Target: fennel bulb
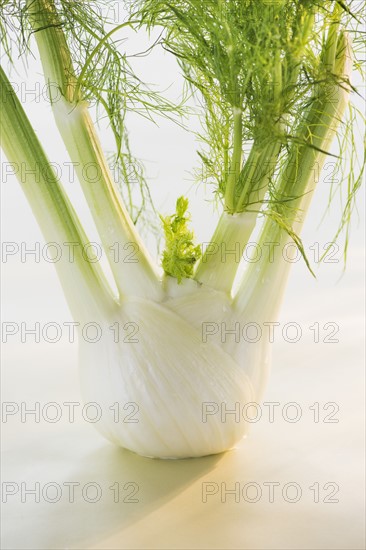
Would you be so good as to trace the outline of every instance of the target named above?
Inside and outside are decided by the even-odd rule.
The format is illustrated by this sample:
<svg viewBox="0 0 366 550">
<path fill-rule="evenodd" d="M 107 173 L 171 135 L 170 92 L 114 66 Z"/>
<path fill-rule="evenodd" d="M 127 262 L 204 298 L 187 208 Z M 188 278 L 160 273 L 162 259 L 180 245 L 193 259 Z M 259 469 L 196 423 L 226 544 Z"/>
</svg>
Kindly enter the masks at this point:
<svg viewBox="0 0 366 550">
<path fill-rule="evenodd" d="M 211 414 L 212 406 L 226 404 L 228 409 L 235 408 L 236 403 L 244 404 L 254 401 L 254 391 L 244 365 L 240 365 L 234 358 L 219 345 L 202 343 L 202 306 L 215 302 L 216 314 L 230 309 L 226 296 L 214 290 L 199 288 L 195 282 L 192 289 L 182 298 L 167 298 L 163 304 L 140 298 L 128 298 L 114 317 L 106 319 L 101 324 L 107 337 L 95 344 L 80 342 L 81 387 L 85 401 L 99 403 L 103 411 L 101 419 L 95 425 L 102 434 L 112 441 L 141 455 L 164 458 L 177 458 L 194 457 L 222 452 L 233 447 L 244 435 L 247 425 L 230 413 L 223 420 L 219 414 Z M 138 328 L 135 343 L 122 340 L 117 344 L 108 326 L 124 326 L 132 320 Z M 114 402 L 137 409 L 132 421 L 116 421 L 113 406 Z"/>
<path fill-rule="evenodd" d="M 91 344 L 79 338 L 80 353 L 81 387 L 84 401 L 99 403 L 104 415 L 93 425 L 106 437 L 115 443 L 145 456 L 164 458 L 187 458 L 217 453 L 233 448 L 248 432 L 250 423 L 243 410 L 260 402 L 268 379 L 271 355 L 271 345 L 269 339 L 248 340 L 242 336 L 242 329 L 247 323 L 260 327 L 266 323 L 275 321 L 291 265 L 282 255 L 274 255 L 275 262 L 268 264 L 268 257 L 274 254 L 270 246 L 263 262 L 266 267 L 261 277 L 257 278 L 258 266 L 253 263 L 253 272 L 250 276 L 253 286 L 247 285 L 245 299 L 234 298 L 228 293 L 214 288 L 214 275 L 210 276 L 213 287 L 186 278 L 180 286 L 170 276 L 164 280 L 161 300 L 157 302 L 145 297 L 126 297 L 118 308 L 97 317 L 103 336 L 98 342 Z M 117 421 L 115 414 L 114 403 L 137 409 L 132 422 Z M 137 331 L 129 338 L 116 337 L 115 329 L 127 326 L 132 322 Z M 232 216 L 224 217 L 220 224 L 233 228 Z M 283 234 L 283 242 L 288 242 L 288 236 Z"/>
<path fill-rule="evenodd" d="M 56 266 L 73 318 L 80 322 L 97 322 L 103 334 L 94 344 L 79 338 L 82 393 L 86 401 L 98 403 L 104 413 L 95 425 L 106 438 L 144 456 L 167 458 L 197 457 L 229 450 L 247 433 L 248 423 L 235 411 L 260 400 L 266 385 L 270 364 L 270 341 L 261 338 L 254 342 L 236 336 L 237 329 L 251 323 L 259 326 L 276 321 L 291 264 L 282 252 L 289 243 L 294 243 L 307 261 L 300 233 L 316 185 L 315 168 L 320 171 L 336 134 L 340 140 L 341 132 L 352 141 L 352 126 L 343 121 L 352 90 L 350 79 L 357 48 L 353 48 L 348 30 L 361 13 L 352 13 L 353 3 L 290 0 L 286 2 L 200 2 L 139 0 L 126 21 L 108 31 L 93 9 L 99 2 L 69 3 L 63 0 L 26 0 L 19 13 L 11 0 L 4 3 L 2 18 L 5 52 L 10 56 L 11 31 L 18 26 L 21 37 L 34 33 L 46 83 L 52 83 L 51 103 L 57 126 L 73 164 L 109 262 L 118 294 L 113 293 L 100 265 L 81 255 L 89 240 L 3 68 L 0 72 L 2 99 L 1 144 L 9 162 L 41 167 L 39 175 L 30 170 L 19 180 L 47 240 L 76 243 L 74 263 L 63 259 Z M 202 252 L 189 228 L 188 201 L 180 196 L 174 215 L 161 217 L 166 243 L 162 258 L 163 275 L 147 251 L 135 225 L 150 193 L 143 173 L 130 151 L 124 114 L 130 109 L 140 109 L 146 118 L 180 116 L 185 109 L 143 86 L 134 73 L 114 36 L 127 29 L 143 27 L 162 27 L 161 42 L 177 59 L 187 83 L 199 100 L 203 131 L 199 136 L 205 146 L 198 154 L 222 204 L 222 215 L 207 250 Z M 87 105 L 92 98 L 106 112 L 116 143 L 116 162 L 125 177 L 125 199 L 116 187 Z M 247 266 L 235 292 L 233 286 L 239 267 L 232 254 L 223 262 L 221 249 L 232 250 L 238 245 L 244 251 L 261 217 L 265 220 L 259 233 L 260 260 Z M 347 184 L 347 199 L 340 223 L 340 231 L 348 224 L 365 164 L 357 172 L 351 166 Z M 113 247 L 116 242 L 122 246 L 133 243 L 137 261 L 126 263 L 114 261 Z M 132 165 L 142 198 L 140 209 L 132 205 L 128 165 Z M 135 415 L 124 421 L 115 417 L 115 404 L 132 408 Z M 98 167 L 98 179 L 91 185 L 82 168 L 89 164 Z M 126 339 L 115 335 L 128 326 L 137 330 Z M 352 31 L 357 41 L 357 28 Z"/>
</svg>

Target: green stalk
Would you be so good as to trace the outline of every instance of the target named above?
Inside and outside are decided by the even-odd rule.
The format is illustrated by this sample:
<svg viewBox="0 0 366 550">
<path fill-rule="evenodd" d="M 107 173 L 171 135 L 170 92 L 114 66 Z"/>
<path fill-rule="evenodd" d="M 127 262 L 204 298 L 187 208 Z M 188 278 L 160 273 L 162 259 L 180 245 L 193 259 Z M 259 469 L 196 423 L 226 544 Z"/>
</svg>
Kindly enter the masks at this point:
<svg viewBox="0 0 366 550">
<path fill-rule="evenodd" d="M 146 249 L 137 232 L 114 183 L 86 104 L 81 96 L 80 87 L 76 80 L 71 56 L 53 0 L 29 0 L 29 6 L 32 11 L 32 22 L 43 67 L 46 82 L 57 84 L 63 96 L 62 100 L 52 102 L 52 106 L 56 122 L 71 159 L 75 165 L 76 172 L 95 222 L 118 288 L 121 294 L 133 294 L 158 299 L 161 295 L 161 285 L 154 265 Z M 87 179 L 86 170 L 88 166 L 97 169 L 96 179 L 91 182 Z M 124 262 L 124 257 L 130 256 L 133 251 L 133 261 Z"/>
<path fill-rule="evenodd" d="M 243 169 L 241 176 L 245 181 L 244 185 L 236 206 L 236 211 L 240 212 L 244 210 L 255 211 L 257 208 L 257 214 L 262 206 L 262 202 L 268 190 L 268 186 L 274 171 L 282 145 L 282 141 L 279 137 L 274 137 L 272 142 L 260 149 L 254 144 L 247 162 Z M 253 175 L 257 176 L 253 185 Z"/>
<path fill-rule="evenodd" d="M 47 242 L 55 243 L 61 247 L 62 254 L 60 260 L 54 263 L 71 311 L 75 319 L 86 318 L 90 311 L 107 311 L 115 305 L 109 288 L 97 263 L 89 263 L 86 251 L 88 241 L 80 223 L 53 169 L 48 160 L 36 135 L 2 67 L 0 67 L 0 82 L 2 110 L 0 132 L 2 148 L 8 160 L 16 169 L 18 179 Z M 74 253 L 69 257 L 70 250 Z"/>
<path fill-rule="evenodd" d="M 233 142 L 233 151 L 230 169 L 230 174 L 229 172 L 225 193 L 225 205 L 227 210 L 231 213 L 235 211 L 235 191 L 241 170 L 242 148 L 242 111 L 239 107 L 234 107 L 234 119 Z"/>
<path fill-rule="evenodd" d="M 261 148 L 255 143 L 254 143 L 248 156 L 248 158 L 241 172 L 241 179 L 244 180 L 244 184 L 238 200 L 236 204 L 236 212 L 239 212 L 243 210 L 244 202 L 250 192 L 251 188 L 253 184 L 253 177 L 256 173 L 258 177 L 258 170 L 262 170 L 262 163 L 260 163 L 263 157 L 267 150 L 267 147 Z"/>
<path fill-rule="evenodd" d="M 338 126 L 341 121 L 349 99 L 349 87 L 346 83 L 352 67 L 350 45 L 348 35 L 342 34 L 338 37 L 333 35 L 338 47 L 333 49 L 334 54 L 338 51 L 332 63 L 332 73 L 339 78 L 343 78 L 345 82 L 335 82 L 335 92 L 329 96 L 329 90 L 318 90 L 310 108 L 299 127 L 296 140 L 292 145 L 290 154 L 282 173 L 277 190 L 279 201 L 273 208 L 273 213 L 279 220 L 268 218 L 263 228 L 259 243 L 262 254 L 260 261 L 248 267 L 234 301 L 235 306 L 239 312 L 249 311 L 252 303 L 258 315 L 265 311 L 269 321 L 275 318 L 282 298 L 292 261 L 284 253 L 285 246 L 293 240 L 285 227 L 289 228 L 292 235 L 299 235 L 315 189 L 314 167 L 320 172 L 330 148 Z M 267 307 L 270 302 L 271 308 Z"/>
<path fill-rule="evenodd" d="M 280 117 L 281 113 L 282 84 L 282 62 L 279 49 L 277 49 L 275 53 L 275 61 L 273 73 L 273 97 L 274 105 L 276 106 L 277 116 Z"/>
<path fill-rule="evenodd" d="M 234 279 L 248 241 L 255 225 L 257 215 L 253 212 L 247 212 L 239 214 L 229 214 L 224 212 L 221 216 L 215 231 L 205 251 L 197 269 L 194 277 L 197 281 L 213 288 L 230 294 Z"/>
<path fill-rule="evenodd" d="M 261 150 L 254 144 L 240 176 L 247 179 L 236 207 L 236 213 L 232 215 L 226 212 L 222 214 L 210 243 L 207 247 L 199 264 L 194 279 L 214 288 L 230 294 L 239 264 L 241 258 L 256 224 L 258 213 L 262 206 L 262 202 L 267 191 L 269 182 L 281 148 L 281 141 L 277 138 Z M 256 173 L 258 182 L 254 187 L 252 180 Z M 242 212 L 244 200 L 246 204 L 244 212 Z"/>
</svg>

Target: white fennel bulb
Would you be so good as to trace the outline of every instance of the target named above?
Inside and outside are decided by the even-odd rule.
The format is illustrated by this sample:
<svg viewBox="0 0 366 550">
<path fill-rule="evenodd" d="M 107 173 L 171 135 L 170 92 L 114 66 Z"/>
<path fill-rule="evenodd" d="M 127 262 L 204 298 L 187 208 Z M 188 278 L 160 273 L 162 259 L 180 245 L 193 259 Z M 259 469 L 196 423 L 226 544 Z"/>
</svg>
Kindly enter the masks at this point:
<svg viewBox="0 0 366 550">
<path fill-rule="evenodd" d="M 98 403 L 102 410 L 102 416 L 95 426 L 102 434 L 115 443 L 143 455 L 164 458 L 176 458 L 193 457 L 222 452 L 233 447 L 245 435 L 248 424 L 234 414 L 221 414 L 227 407 L 227 411 L 254 401 L 254 391 L 244 365 L 238 362 L 217 343 L 204 342 L 202 336 L 202 309 L 193 306 L 200 303 L 200 294 L 208 291 L 198 288 L 185 298 L 185 304 L 193 303 L 188 315 L 183 318 L 174 306 L 174 298 L 158 304 L 145 298 L 129 298 L 124 301 L 116 315 L 107 319 L 102 323 L 103 335 L 98 343 L 89 343 L 80 338 L 80 361 L 82 394 L 85 401 Z M 209 289 L 210 298 L 218 312 L 228 311 L 228 298 L 223 294 Z M 137 327 L 134 336 L 121 338 L 116 342 L 116 333 L 108 327 L 122 327 L 127 326 Z M 136 414 L 131 420 L 125 420 L 126 414 L 116 416 L 114 406 L 115 402 L 124 410 L 135 410 Z"/>
</svg>

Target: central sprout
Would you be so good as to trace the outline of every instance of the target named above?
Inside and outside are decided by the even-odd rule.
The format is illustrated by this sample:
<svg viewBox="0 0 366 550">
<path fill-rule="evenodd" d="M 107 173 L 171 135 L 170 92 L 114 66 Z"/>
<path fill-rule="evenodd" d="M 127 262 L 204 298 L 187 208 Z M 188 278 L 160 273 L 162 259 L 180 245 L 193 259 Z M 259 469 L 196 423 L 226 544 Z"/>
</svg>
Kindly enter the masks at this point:
<svg viewBox="0 0 366 550">
<path fill-rule="evenodd" d="M 191 278 L 194 273 L 196 262 L 201 258 L 201 250 L 199 245 L 195 246 L 193 240 L 194 236 L 193 232 L 188 229 L 188 223 L 190 219 L 187 215 L 188 205 L 188 199 L 181 197 L 177 199 L 176 208 L 176 214 L 165 218 L 161 217 L 165 235 L 166 247 L 163 253 L 162 266 L 165 272 L 169 275 L 175 277 L 180 284 L 183 278 Z"/>
</svg>

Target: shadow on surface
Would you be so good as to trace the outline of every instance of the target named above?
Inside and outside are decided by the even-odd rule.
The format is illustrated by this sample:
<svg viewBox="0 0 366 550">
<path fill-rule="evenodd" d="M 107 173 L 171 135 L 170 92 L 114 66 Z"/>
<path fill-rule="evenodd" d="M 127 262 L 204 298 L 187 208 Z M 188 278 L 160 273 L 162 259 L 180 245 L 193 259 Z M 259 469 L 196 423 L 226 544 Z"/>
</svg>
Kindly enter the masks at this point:
<svg viewBox="0 0 366 550">
<path fill-rule="evenodd" d="M 194 482 L 212 470 L 225 454 L 182 460 L 162 460 L 145 458 L 123 449 L 107 445 L 84 457 L 83 461 L 78 461 L 78 470 L 71 470 L 67 480 L 81 483 L 75 491 L 75 502 L 70 503 L 64 499 L 59 504 L 45 506 L 45 519 L 48 526 L 47 533 L 43 533 L 42 540 L 43 548 L 55 548 L 55 541 L 64 548 L 87 548 L 90 544 L 94 545 L 117 532 L 121 532 L 129 526 L 145 517 L 171 500 Z M 81 489 L 89 483 L 96 483 L 101 487 L 102 495 L 98 502 L 90 503 L 83 498 Z M 94 498 L 96 490 L 91 486 L 87 493 L 89 498 Z M 119 487 L 119 501 L 115 502 L 117 491 L 117 482 Z M 137 499 L 139 502 L 128 502 L 129 499 Z"/>
</svg>

